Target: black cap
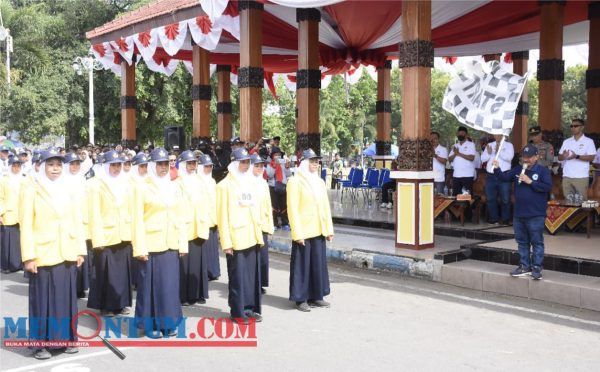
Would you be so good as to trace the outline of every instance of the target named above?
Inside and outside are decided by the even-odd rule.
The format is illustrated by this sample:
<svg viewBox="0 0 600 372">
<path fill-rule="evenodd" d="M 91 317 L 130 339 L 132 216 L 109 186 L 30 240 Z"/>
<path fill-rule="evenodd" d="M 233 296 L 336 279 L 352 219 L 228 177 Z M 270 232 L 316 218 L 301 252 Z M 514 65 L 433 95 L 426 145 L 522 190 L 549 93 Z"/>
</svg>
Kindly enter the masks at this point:
<svg viewBox="0 0 600 372">
<path fill-rule="evenodd" d="M 75 153 L 68 153 L 65 157 L 63 161 L 65 164 L 70 163 L 74 161 L 81 161 L 80 157 Z"/>
<path fill-rule="evenodd" d="M 284 154 L 282 150 L 278 147 L 275 146 L 271 148 L 271 158 L 272 158 L 274 154 L 278 153 L 282 155 Z"/>
<path fill-rule="evenodd" d="M 180 154 L 178 161 L 181 162 L 193 161 L 197 161 L 197 160 L 193 152 L 194 151 L 186 150 Z"/>
<path fill-rule="evenodd" d="M 523 156 L 528 157 L 534 156 L 538 154 L 538 150 L 537 147 L 531 144 L 528 144 L 523 148 L 522 153 Z"/>
<path fill-rule="evenodd" d="M 536 135 L 540 133 L 541 133 L 541 127 L 539 126 L 536 126 L 529 128 L 529 132 L 528 130 L 529 135 Z"/>
<path fill-rule="evenodd" d="M 122 163 L 127 160 L 125 160 L 116 150 L 112 150 L 105 153 L 104 152 L 103 159 L 103 164 Z"/>
<path fill-rule="evenodd" d="M 233 137 L 230 142 L 232 143 L 230 144 L 236 145 L 240 144 L 244 144 L 246 143 L 239 138 L 241 137 L 235 136 L 237 137 Z"/>
<path fill-rule="evenodd" d="M 314 158 L 318 158 L 319 159 L 323 157 L 317 155 L 313 150 L 309 148 L 308 150 L 303 151 L 302 160 L 305 160 Z"/>
<path fill-rule="evenodd" d="M 149 160 L 152 162 L 169 161 L 169 155 L 167 151 L 163 148 L 159 147 L 151 151 L 150 158 Z"/>
</svg>

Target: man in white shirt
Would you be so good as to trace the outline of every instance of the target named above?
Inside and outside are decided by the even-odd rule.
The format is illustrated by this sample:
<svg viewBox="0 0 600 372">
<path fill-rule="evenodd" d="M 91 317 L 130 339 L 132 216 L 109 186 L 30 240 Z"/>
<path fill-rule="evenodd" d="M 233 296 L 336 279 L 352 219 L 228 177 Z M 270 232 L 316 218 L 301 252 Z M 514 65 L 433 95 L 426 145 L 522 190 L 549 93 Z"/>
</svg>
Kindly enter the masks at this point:
<svg viewBox="0 0 600 372">
<path fill-rule="evenodd" d="M 435 194 L 444 194 L 445 179 L 445 175 L 446 165 L 448 157 L 448 150 L 443 146 L 439 142 L 439 132 L 431 132 L 430 136 L 430 140 L 432 144 L 434 151 L 433 162 L 434 180 Z"/>
<path fill-rule="evenodd" d="M 593 140 L 583 135 L 584 123 L 583 119 L 574 119 L 570 125 L 572 136 L 564 141 L 559 152 L 558 161 L 564 161 L 562 187 L 564 197 L 570 194 L 576 193 L 583 196 L 584 200 L 587 199 L 587 193 L 589 181 L 589 174 L 590 164 L 594 159 L 596 155 L 596 149 Z"/>
<path fill-rule="evenodd" d="M 468 132 L 466 127 L 460 126 L 457 131 L 457 136 L 458 142 L 451 149 L 448 159 L 453 165 L 454 170 L 453 175 L 452 189 L 455 196 L 462 193 L 463 189 L 471 194 L 472 193 L 475 170 L 473 162 L 475 158 L 476 151 L 474 143 L 467 140 L 467 136 Z"/>
<path fill-rule="evenodd" d="M 503 137 L 502 135 L 494 135 L 495 142 L 488 144 L 481 154 L 481 161 L 487 163 L 486 169 L 488 174 L 486 178 L 485 189 L 486 194 L 489 223 L 496 224 L 500 221 L 503 224 L 508 224 L 510 219 L 510 195 L 512 180 L 505 182 L 500 181 L 500 178 L 494 174 L 494 168 L 493 164 L 501 142 Z M 499 152 L 498 163 L 501 172 L 506 172 L 511 169 L 511 163 L 514 156 L 514 148 L 512 144 L 505 140 Z M 500 197 L 500 215 L 498 212 L 498 194 Z"/>
</svg>

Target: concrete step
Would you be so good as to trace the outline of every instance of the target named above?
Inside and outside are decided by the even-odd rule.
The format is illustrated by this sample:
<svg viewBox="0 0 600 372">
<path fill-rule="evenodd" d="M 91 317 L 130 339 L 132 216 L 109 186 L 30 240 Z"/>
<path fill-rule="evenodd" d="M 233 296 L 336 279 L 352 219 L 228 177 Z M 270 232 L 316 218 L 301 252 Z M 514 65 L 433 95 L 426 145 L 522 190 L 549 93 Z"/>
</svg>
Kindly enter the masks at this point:
<svg viewBox="0 0 600 372">
<path fill-rule="evenodd" d="M 546 270 L 543 271 L 543 279 L 538 281 L 527 277 L 513 278 L 508 274 L 516 267 L 504 264 L 472 260 L 465 260 L 441 266 L 441 282 L 453 285 L 472 289 L 540 300 L 592 310 L 600 311 L 600 278 Z"/>
</svg>

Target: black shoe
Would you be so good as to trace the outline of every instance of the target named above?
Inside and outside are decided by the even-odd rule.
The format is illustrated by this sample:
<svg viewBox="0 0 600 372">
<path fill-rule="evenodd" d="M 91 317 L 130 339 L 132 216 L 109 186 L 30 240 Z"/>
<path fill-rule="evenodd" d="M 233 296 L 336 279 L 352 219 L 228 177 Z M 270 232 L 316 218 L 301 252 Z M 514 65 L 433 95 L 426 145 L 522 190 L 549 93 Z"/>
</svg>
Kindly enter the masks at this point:
<svg viewBox="0 0 600 372">
<path fill-rule="evenodd" d="M 261 287 L 261 292 L 262 294 L 266 294 L 267 292 L 267 290 L 263 287 Z"/>
<path fill-rule="evenodd" d="M 127 315 L 131 314 L 131 309 L 128 307 L 126 307 L 122 309 L 116 314 L 121 315 Z"/>
<path fill-rule="evenodd" d="M 66 349 L 65 347 L 64 353 L 69 354 L 74 354 L 79 352 L 79 351 L 78 347 L 67 347 Z"/>
<path fill-rule="evenodd" d="M 101 315 L 107 317 L 114 317 L 115 315 L 115 313 L 113 311 L 101 310 Z"/>
<path fill-rule="evenodd" d="M 296 304 L 296 308 L 300 311 L 305 312 L 310 312 L 311 310 L 307 302 L 297 302 Z"/>
<path fill-rule="evenodd" d="M 202 298 L 201 298 L 199 299 L 198 299 L 196 303 L 199 304 L 206 304 L 206 299 Z"/>
<path fill-rule="evenodd" d="M 532 271 L 531 275 L 534 280 L 541 280 L 543 276 L 542 275 L 542 268 L 538 266 L 534 266 Z"/>
<path fill-rule="evenodd" d="M 531 275 L 532 272 L 530 268 L 525 268 L 525 267 L 520 265 L 519 267 L 518 267 L 509 274 L 513 277 L 519 277 L 524 276 Z"/>
<path fill-rule="evenodd" d="M 248 325 L 249 323 L 248 318 L 246 317 L 242 317 L 238 318 L 230 317 L 230 320 L 234 323 L 240 325 Z"/>
<path fill-rule="evenodd" d="M 326 301 L 322 300 L 317 300 L 315 301 L 309 301 L 308 304 L 311 307 L 328 308 L 330 307 L 330 303 Z"/>
<path fill-rule="evenodd" d="M 52 356 L 48 350 L 44 348 L 42 349 L 35 350 L 33 355 L 35 359 L 41 360 L 50 359 Z"/>
</svg>

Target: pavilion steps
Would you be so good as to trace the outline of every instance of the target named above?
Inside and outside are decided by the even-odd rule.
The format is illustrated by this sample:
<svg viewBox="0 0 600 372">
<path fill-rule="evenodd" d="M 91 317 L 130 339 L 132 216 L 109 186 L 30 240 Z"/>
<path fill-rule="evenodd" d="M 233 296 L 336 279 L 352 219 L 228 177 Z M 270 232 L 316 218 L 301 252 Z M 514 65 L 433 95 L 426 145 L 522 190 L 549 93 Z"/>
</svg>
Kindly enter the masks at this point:
<svg viewBox="0 0 600 372">
<path fill-rule="evenodd" d="M 508 273 L 516 267 L 512 265 L 468 259 L 442 265 L 441 270 L 441 282 L 460 287 L 506 295 L 533 299 L 586 309 L 600 311 L 600 278 L 566 273 L 549 270 L 543 270 L 543 279 L 538 281 L 529 277 L 512 278 Z"/>
</svg>

